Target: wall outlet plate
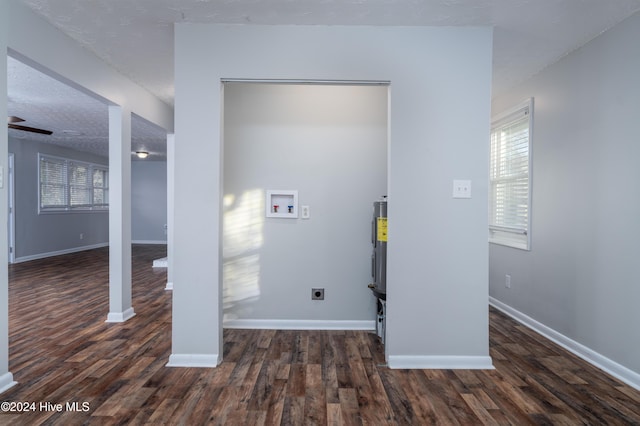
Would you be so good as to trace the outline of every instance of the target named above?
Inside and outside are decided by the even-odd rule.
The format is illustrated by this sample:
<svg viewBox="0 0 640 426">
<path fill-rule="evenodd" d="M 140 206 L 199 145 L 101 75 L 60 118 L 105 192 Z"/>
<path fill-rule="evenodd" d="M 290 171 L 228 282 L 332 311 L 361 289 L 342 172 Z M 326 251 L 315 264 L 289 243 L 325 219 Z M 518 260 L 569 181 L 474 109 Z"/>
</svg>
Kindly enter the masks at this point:
<svg viewBox="0 0 640 426">
<path fill-rule="evenodd" d="M 311 296 L 312 300 L 324 300 L 324 288 L 312 288 Z"/>
<path fill-rule="evenodd" d="M 471 198 L 471 180 L 453 180 L 453 198 Z"/>
</svg>

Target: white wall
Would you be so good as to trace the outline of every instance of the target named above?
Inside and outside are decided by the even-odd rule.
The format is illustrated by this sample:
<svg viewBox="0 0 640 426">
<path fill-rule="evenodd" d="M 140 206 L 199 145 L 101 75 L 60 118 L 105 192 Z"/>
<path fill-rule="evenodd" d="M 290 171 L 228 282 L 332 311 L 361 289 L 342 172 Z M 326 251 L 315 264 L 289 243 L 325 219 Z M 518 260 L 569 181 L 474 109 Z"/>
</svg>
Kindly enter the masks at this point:
<svg viewBox="0 0 640 426">
<path fill-rule="evenodd" d="M 132 242 L 137 243 L 166 243 L 167 237 L 165 226 L 167 222 L 167 163 L 163 161 L 132 161 L 131 195 L 132 199 L 131 205 L 132 211 Z"/>
<path fill-rule="evenodd" d="M 229 83 L 224 88 L 224 295 L 225 326 L 231 321 L 238 326 L 245 324 L 242 320 L 317 320 L 321 325 L 331 321 L 364 321 L 363 326 L 375 327 L 375 299 L 367 286 L 371 279 L 371 220 L 372 202 L 387 193 L 387 86 L 276 85 Z M 308 219 L 265 218 L 265 193 L 267 189 L 294 189 L 298 191 L 299 205 L 309 205 L 312 216 Z M 325 288 L 325 301 L 311 301 L 311 288 Z M 260 326 L 260 321 L 252 321 L 252 326 Z"/>
<path fill-rule="evenodd" d="M 172 360 L 188 364 L 192 359 L 215 365 L 221 355 L 221 291 L 220 262 L 222 180 L 221 159 L 222 110 L 221 78 L 355 80 L 391 81 L 389 171 L 388 336 L 386 348 L 391 366 L 489 366 L 487 298 L 488 287 L 487 208 L 488 143 L 490 106 L 492 29 L 476 28 L 249 26 L 177 24 L 176 29 L 176 96 L 175 257 Z M 453 179 L 471 179 L 474 197 L 466 200 L 452 199 Z"/>
<path fill-rule="evenodd" d="M 493 103 L 494 113 L 499 113 L 527 97 L 535 96 L 533 150 L 532 250 L 528 252 L 492 245 L 490 249 L 490 295 L 507 306 L 536 320 L 564 336 L 607 358 L 599 361 L 640 386 L 640 309 L 640 271 L 637 266 L 640 210 L 640 142 L 638 138 L 640 131 L 640 56 L 637 42 L 640 38 L 640 13 L 624 22 L 563 59 Z M 505 273 L 511 275 L 511 289 L 504 288 Z"/>
</svg>

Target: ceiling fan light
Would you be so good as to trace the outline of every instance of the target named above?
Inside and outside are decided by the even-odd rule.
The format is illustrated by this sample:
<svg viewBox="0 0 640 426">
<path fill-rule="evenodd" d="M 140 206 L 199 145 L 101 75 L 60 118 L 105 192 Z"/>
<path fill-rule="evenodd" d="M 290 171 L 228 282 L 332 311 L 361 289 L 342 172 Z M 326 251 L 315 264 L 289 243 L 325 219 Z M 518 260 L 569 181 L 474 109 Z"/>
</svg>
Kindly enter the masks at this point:
<svg viewBox="0 0 640 426">
<path fill-rule="evenodd" d="M 147 157 L 149 153 L 145 151 L 136 151 L 136 155 L 141 159 L 145 159 Z"/>
</svg>

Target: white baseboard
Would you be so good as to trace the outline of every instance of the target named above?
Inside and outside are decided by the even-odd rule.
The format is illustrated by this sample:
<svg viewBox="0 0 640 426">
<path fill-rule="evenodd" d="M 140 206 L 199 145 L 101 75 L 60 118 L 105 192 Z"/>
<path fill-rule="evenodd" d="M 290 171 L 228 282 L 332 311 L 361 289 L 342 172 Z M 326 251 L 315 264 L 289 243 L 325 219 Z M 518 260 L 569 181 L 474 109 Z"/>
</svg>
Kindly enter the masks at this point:
<svg viewBox="0 0 640 426">
<path fill-rule="evenodd" d="M 167 245 L 167 241 L 165 240 L 132 240 L 132 244 L 151 245 Z"/>
<path fill-rule="evenodd" d="M 168 362 L 165 366 L 170 367 L 191 367 L 214 368 L 219 364 L 219 354 L 171 354 Z"/>
<path fill-rule="evenodd" d="M 23 256 L 15 258 L 13 263 L 19 263 L 51 257 L 74 253 L 95 249 L 109 246 L 109 242 L 105 243 L 101 243 L 92 245 L 78 247 L 50 252 L 35 254 L 36 255 Z"/>
<path fill-rule="evenodd" d="M 640 374 L 629 369 L 618 363 L 556 331 L 521 312 L 507 305 L 492 297 L 489 297 L 489 304 L 499 310 L 536 332 L 552 341 L 565 349 L 600 369 L 638 390 L 640 390 Z"/>
<path fill-rule="evenodd" d="M 17 384 L 17 382 L 13 380 L 13 376 L 12 373 L 8 372 L 0 376 L 0 393 L 2 393 L 6 391 Z"/>
<path fill-rule="evenodd" d="M 392 369 L 484 369 L 489 370 L 494 369 L 490 356 L 418 356 L 388 355 L 388 366 Z"/>
<path fill-rule="evenodd" d="M 263 320 L 241 319 L 234 320 L 225 320 L 223 323 L 223 328 L 249 329 L 266 329 L 289 330 L 375 330 L 375 320 L 280 320 Z"/>
<path fill-rule="evenodd" d="M 171 282 L 167 282 L 166 285 L 165 290 L 173 290 L 173 283 Z"/>
<path fill-rule="evenodd" d="M 108 313 L 108 316 L 106 321 L 104 322 L 111 323 L 119 323 L 124 322 L 136 315 L 135 314 L 134 310 L 132 307 L 127 309 L 123 312 L 112 312 Z"/>
</svg>

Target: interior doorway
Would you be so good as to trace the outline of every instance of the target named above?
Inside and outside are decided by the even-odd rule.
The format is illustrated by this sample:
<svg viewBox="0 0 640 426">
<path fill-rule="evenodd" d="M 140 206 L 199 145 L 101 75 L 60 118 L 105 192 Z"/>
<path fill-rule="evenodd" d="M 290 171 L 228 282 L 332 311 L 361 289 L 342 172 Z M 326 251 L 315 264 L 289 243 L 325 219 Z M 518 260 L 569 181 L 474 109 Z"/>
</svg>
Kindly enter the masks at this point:
<svg viewBox="0 0 640 426">
<path fill-rule="evenodd" d="M 223 327 L 266 328 L 375 328 L 375 299 L 367 286 L 370 281 L 370 220 L 373 201 L 387 194 L 389 83 L 334 82 L 225 81 L 223 87 L 223 283 Z M 266 212 L 274 208 L 267 199 L 267 192 L 296 193 L 295 218 Z M 313 300 L 312 289 L 324 289 L 324 300 Z M 285 294 L 288 302 L 285 306 L 282 301 Z"/>
</svg>

